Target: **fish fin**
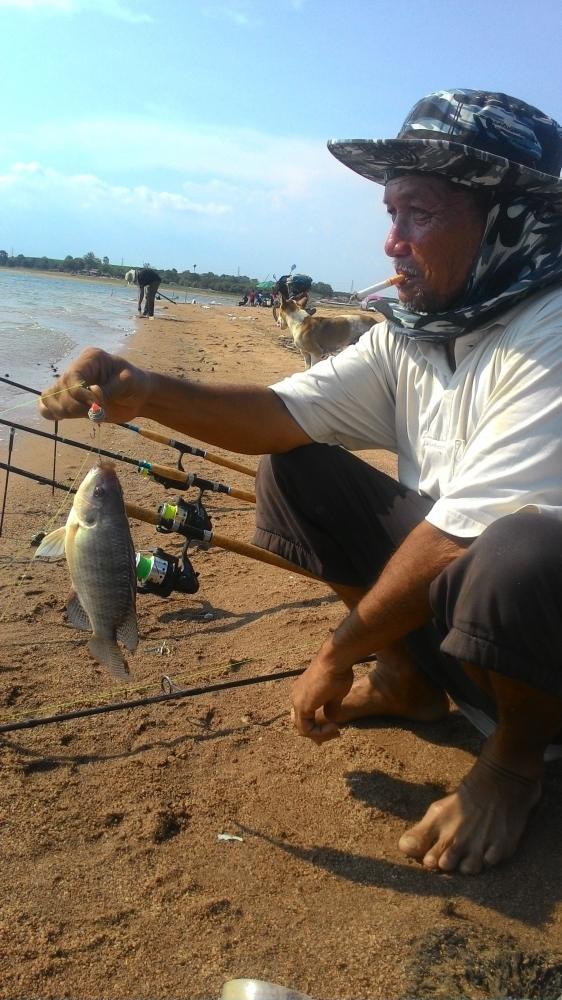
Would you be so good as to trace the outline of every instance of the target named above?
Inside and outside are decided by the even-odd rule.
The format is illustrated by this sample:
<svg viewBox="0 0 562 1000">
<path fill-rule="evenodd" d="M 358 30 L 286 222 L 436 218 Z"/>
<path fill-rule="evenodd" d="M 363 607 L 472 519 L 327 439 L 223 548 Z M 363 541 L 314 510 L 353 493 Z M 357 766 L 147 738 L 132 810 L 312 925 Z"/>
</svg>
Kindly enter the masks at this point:
<svg viewBox="0 0 562 1000">
<path fill-rule="evenodd" d="M 78 596 L 74 590 L 71 590 L 68 597 L 66 608 L 68 622 L 78 629 L 90 631 L 92 628 L 89 616 L 83 607 Z"/>
<path fill-rule="evenodd" d="M 33 558 L 42 557 L 44 558 L 57 559 L 64 557 L 65 551 L 66 525 L 63 526 L 49 533 L 42 541 L 35 552 Z"/>
<path fill-rule="evenodd" d="M 128 611 L 124 619 L 116 629 L 116 634 L 117 638 L 130 652 L 134 652 L 138 645 L 138 628 L 136 611 L 133 605 Z"/>
<path fill-rule="evenodd" d="M 96 661 L 107 668 L 116 680 L 127 682 L 131 680 L 129 668 L 119 648 L 114 640 L 106 637 L 94 635 L 89 641 L 88 648 L 91 654 Z"/>
</svg>

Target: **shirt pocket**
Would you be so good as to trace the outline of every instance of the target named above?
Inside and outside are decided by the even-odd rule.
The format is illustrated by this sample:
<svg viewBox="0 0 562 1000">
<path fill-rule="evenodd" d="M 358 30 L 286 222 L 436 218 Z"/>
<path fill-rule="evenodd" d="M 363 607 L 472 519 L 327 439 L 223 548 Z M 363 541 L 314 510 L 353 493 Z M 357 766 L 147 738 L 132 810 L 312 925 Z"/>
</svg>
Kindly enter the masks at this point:
<svg viewBox="0 0 562 1000">
<path fill-rule="evenodd" d="M 422 451 L 420 467 L 420 491 L 436 500 L 446 493 L 453 478 L 464 453 L 465 447 L 465 440 L 458 438 L 441 440 L 425 434 L 422 439 Z"/>
</svg>

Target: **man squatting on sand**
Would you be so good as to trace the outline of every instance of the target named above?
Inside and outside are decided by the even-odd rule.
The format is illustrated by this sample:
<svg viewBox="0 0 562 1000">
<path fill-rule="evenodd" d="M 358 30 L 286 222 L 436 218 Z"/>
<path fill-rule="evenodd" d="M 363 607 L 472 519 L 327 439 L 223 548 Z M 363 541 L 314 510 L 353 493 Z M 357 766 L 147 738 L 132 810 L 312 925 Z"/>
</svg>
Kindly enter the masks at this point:
<svg viewBox="0 0 562 1000">
<path fill-rule="evenodd" d="M 562 745 L 562 180 L 562 130 L 551 118 L 523 102 L 501 94 L 462 90 L 432 94 L 416 104 L 395 140 L 331 142 L 330 152 L 358 173 L 382 185 L 391 224 L 384 248 L 404 280 L 381 321 L 345 351 L 273 386 L 202 385 L 148 372 L 98 350 L 88 349 L 54 387 L 61 393 L 39 403 L 48 419 L 84 416 L 94 396 L 104 406 L 109 420 L 119 422 L 142 416 L 234 452 L 261 454 L 255 542 L 322 576 L 348 606 L 349 613 L 325 642 L 293 689 L 293 717 L 298 733 L 320 743 L 336 736 L 342 723 L 365 715 L 436 721 L 447 715 L 450 697 L 487 737 L 479 758 L 455 793 L 431 805 L 424 818 L 401 836 L 400 849 L 430 869 L 475 873 L 512 855 L 540 794 L 544 761 Z M 399 464 L 398 483 L 356 458 L 351 451 L 373 447 L 396 452 Z M 353 665 L 376 651 L 376 668 L 354 682 Z M 91 389 L 71 388 L 82 378 Z"/>
</svg>

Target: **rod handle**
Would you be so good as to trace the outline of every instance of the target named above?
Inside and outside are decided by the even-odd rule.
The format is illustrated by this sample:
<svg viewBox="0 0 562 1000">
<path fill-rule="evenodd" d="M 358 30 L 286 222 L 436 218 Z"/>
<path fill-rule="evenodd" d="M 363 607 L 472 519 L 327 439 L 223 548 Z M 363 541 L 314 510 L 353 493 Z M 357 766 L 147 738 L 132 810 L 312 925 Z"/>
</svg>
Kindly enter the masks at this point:
<svg viewBox="0 0 562 1000">
<path fill-rule="evenodd" d="M 156 512 L 138 506 L 127 502 L 125 505 L 125 509 L 128 517 L 155 525 L 160 524 L 160 515 Z"/>
<path fill-rule="evenodd" d="M 249 503 L 256 504 L 256 497 L 255 493 L 250 492 L 230 487 L 229 495 L 235 498 L 240 499 Z"/>
<path fill-rule="evenodd" d="M 291 572 L 329 585 L 325 580 L 309 571 L 292 563 L 280 556 L 252 544 L 218 535 L 213 531 L 211 545 L 216 546 L 259 561 L 273 565 Z"/>
<path fill-rule="evenodd" d="M 255 478 L 257 474 L 255 470 L 242 464 L 207 451 L 206 454 L 206 459 L 217 465 L 222 466 Z"/>
</svg>

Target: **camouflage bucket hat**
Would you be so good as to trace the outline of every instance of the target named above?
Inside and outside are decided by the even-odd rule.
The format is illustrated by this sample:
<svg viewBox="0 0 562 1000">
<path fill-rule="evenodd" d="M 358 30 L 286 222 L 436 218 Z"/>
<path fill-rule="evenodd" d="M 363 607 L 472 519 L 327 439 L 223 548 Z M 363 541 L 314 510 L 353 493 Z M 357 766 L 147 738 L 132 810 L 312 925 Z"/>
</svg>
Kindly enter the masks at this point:
<svg viewBox="0 0 562 1000">
<path fill-rule="evenodd" d="M 400 173 L 431 172 L 468 186 L 508 189 L 540 195 L 562 195 L 562 129 L 558 123 L 539 110 L 522 101 L 504 94 L 470 90 L 437 91 L 418 102 L 407 117 L 395 140 L 330 140 L 327 147 L 336 158 L 362 176 L 381 184 Z"/>
</svg>

